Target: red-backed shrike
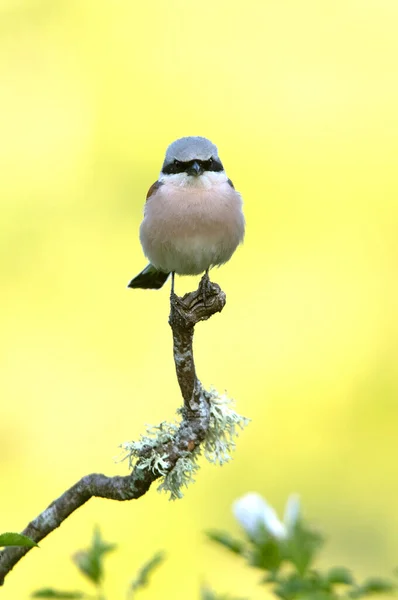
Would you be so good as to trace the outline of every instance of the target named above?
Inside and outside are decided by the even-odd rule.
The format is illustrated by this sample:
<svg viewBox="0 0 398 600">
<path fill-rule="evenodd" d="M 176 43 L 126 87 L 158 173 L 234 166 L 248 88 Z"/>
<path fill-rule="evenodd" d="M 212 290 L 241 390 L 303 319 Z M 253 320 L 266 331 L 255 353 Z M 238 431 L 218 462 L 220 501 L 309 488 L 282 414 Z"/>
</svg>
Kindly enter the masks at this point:
<svg viewBox="0 0 398 600">
<path fill-rule="evenodd" d="M 140 239 L 144 253 L 151 263 L 127 285 L 132 288 L 161 289 L 171 272 L 173 277 L 172 286 L 173 292 L 174 274 L 185 275 L 196 275 L 207 272 L 212 267 L 226 263 L 243 240 L 245 224 L 242 208 L 242 198 L 226 175 L 215 145 L 204 137 L 185 137 L 175 141 L 168 147 L 160 176 L 148 191 L 144 212 L 144 218 L 140 228 Z"/>
</svg>

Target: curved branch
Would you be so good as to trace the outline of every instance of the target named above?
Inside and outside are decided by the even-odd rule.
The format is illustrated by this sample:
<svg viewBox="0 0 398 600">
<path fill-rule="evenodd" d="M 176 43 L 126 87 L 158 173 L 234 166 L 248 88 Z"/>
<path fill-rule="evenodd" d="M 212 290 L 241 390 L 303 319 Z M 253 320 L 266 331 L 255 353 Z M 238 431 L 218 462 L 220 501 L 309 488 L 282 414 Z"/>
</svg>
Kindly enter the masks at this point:
<svg viewBox="0 0 398 600">
<path fill-rule="evenodd" d="M 215 313 L 221 311 L 225 304 L 225 295 L 217 284 L 211 284 L 206 274 L 202 279 L 197 291 L 189 293 L 183 297 L 171 296 L 171 309 L 169 321 L 173 335 L 174 358 L 177 376 L 184 401 L 183 418 L 173 439 L 159 447 L 158 451 L 167 456 L 168 471 L 172 470 L 177 460 L 196 448 L 204 439 L 208 430 L 210 415 L 208 394 L 203 388 L 196 375 L 193 353 L 193 336 L 196 323 L 209 318 Z M 143 449 L 140 457 L 130 475 L 110 477 L 100 474 L 86 475 L 54 501 L 39 515 L 29 523 L 22 533 L 30 537 L 37 543 L 61 525 L 64 520 L 93 496 L 121 501 L 136 499 L 145 494 L 153 482 L 162 475 L 158 472 L 141 468 L 142 461 L 147 457 L 149 449 Z M 0 585 L 3 585 L 5 577 L 26 553 L 30 551 L 29 547 L 6 547 L 0 554 Z"/>
</svg>

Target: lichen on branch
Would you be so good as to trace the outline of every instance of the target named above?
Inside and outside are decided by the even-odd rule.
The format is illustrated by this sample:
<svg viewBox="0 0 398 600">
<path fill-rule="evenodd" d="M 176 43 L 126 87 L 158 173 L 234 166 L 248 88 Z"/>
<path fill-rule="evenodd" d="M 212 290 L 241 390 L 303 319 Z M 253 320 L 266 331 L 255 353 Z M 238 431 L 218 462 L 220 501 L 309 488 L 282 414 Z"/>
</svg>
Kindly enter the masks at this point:
<svg viewBox="0 0 398 600">
<path fill-rule="evenodd" d="M 243 429 L 248 423 L 248 419 L 238 414 L 233 408 L 234 402 L 225 395 L 221 395 L 213 388 L 206 394 L 209 405 L 210 416 L 207 430 L 203 442 L 180 456 L 171 470 L 165 452 L 161 453 L 165 443 L 171 441 L 178 430 L 177 423 L 163 422 L 156 426 L 148 426 L 146 434 L 142 436 L 138 442 L 126 442 L 121 445 L 123 452 L 121 460 L 127 459 L 132 469 L 138 460 L 142 469 L 148 469 L 160 476 L 160 484 L 157 489 L 170 493 L 170 500 L 179 499 L 183 497 L 182 489 L 195 481 L 194 476 L 199 469 L 198 460 L 202 453 L 209 462 L 221 465 L 231 460 L 231 453 L 235 448 L 235 439 L 239 434 L 239 430 Z M 140 459 L 144 450 L 148 452 L 148 447 L 152 449 L 145 460 Z"/>
</svg>

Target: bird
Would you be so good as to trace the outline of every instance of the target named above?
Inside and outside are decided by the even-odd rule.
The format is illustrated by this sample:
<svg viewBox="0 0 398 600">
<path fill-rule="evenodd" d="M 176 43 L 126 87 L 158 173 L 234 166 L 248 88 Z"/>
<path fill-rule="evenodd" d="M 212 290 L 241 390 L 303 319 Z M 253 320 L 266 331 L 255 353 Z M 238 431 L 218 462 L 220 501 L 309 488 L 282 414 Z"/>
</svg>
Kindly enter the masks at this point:
<svg viewBox="0 0 398 600">
<path fill-rule="evenodd" d="M 145 255 L 150 262 L 143 270 L 128 283 L 128 288 L 160 289 L 172 273 L 171 293 L 174 294 L 174 275 L 198 275 L 204 273 L 204 277 L 208 279 L 209 268 L 227 263 L 244 238 L 245 222 L 242 207 L 242 197 L 226 174 L 218 153 L 217 147 L 207 138 L 198 136 L 189 136 L 177 139 L 168 146 L 158 180 L 149 188 L 144 209 L 144 217 L 140 227 L 140 241 Z"/>
</svg>

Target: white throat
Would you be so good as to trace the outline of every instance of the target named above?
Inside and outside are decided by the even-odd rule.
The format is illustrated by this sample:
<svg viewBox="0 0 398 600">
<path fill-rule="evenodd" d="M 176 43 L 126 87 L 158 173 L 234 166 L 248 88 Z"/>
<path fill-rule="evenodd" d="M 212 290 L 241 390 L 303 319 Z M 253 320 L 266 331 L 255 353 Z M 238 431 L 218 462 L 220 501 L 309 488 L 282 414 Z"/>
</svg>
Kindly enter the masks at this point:
<svg viewBox="0 0 398 600">
<path fill-rule="evenodd" d="M 160 182 L 165 184 L 174 186 L 179 188 L 183 187 L 203 189 L 209 189 L 213 187 L 224 183 L 228 180 L 225 171 L 216 172 L 214 171 L 205 171 L 204 173 L 198 176 L 191 176 L 186 173 L 170 174 L 164 175 L 166 174 L 161 173 L 159 179 Z"/>
</svg>

